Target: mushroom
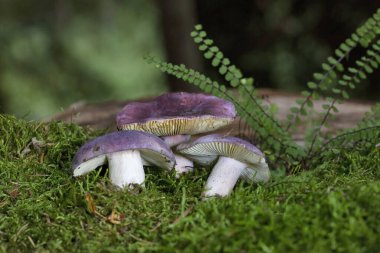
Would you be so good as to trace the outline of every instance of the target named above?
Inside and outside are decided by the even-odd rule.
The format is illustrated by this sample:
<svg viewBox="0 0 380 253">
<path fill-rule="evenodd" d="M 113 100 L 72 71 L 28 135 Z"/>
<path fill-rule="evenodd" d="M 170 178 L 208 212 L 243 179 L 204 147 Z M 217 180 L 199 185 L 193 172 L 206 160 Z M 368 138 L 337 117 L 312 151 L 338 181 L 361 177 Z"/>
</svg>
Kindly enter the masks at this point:
<svg viewBox="0 0 380 253">
<path fill-rule="evenodd" d="M 167 144 L 172 147 L 181 143 L 189 140 L 190 135 L 213 131 L 231 123 L 236 116 L 236 111 L 234 105 L 230 102 L 217 97 L 200 93 L 190 93 L 180 92 L 178 93 L 167 93 L 147 102 L 132 102 L 126 105 L 117 115 L 117 125 L 119 130 L 136 130 L 145 131 L 162 137 Z M 193 167 L 193 162 L 180 155 L 175 153 L 176 161 L 175 167 L 177 175 L 186 172 L 191 171 Z"/>
<path fill-rule="evenodd" d="M 240 176 L 244 179 L 256 182 L 265 182 L 269 180 L 270 172 L 263 153 L 254 145 L 246 141 L 236 137 L 226 136 L 218 134 L 213 134 L 201 137 L 192 142 L 184 143 L 177 146 L 176 151 L 190 159 L 202 165 L 209 165 L 217 160 L 207 180 L 204 195 L 205 197 L 218 196 L 227 196 L 232 190 Z"/>
<path fill-rule="evenodd" d="M 84 144 L 77 152 L 72 162 L 73 176 L 76 177 L 86 174 L 98 167 L 104 164 L 108 161 L 109 169 L 109 174 L 111 182 L 115 185 L 122 188 L 129 185 L 138 184 L 142 184 L 145 179 L 145 175 L 143 165 L 153 165 L 164 168 L 172 169 L 175 163 L 175 159 L 173 154 L 169 147 L 162 140 L 156 136 L 145 132 L 131 130 L 129 131 L 115 132 L 98 137 Z"/>
</svg>

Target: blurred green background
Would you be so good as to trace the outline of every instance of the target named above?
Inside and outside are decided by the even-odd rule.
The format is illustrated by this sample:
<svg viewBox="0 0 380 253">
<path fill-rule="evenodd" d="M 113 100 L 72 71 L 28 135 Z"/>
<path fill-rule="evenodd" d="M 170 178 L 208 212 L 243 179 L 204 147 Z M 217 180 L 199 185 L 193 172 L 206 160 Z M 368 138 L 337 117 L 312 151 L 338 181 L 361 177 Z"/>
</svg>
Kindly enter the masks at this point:
<svg viewBox="0 0 380 253">
<path fill-rule="evenodd" d="M 268 87 L 291 91 L 301 90 L 327 56 L 380 6 L 380 2 L 371 0 L 355 1 L 327 1 L 265 0 L 245 1 L 209 0 L 205 1 L 181 0 L 102 0 L 85 1 L 81 0 L 0 0 L 0 112 L 12 114 L 26 118 L 39 119 L 49 116 L 78 101 L 95 102 L 113 100 L 125 100 L 157 95 L 169 90 L 191 90 L 192 87 L 167 77 L 145 62 L 143 57 L 149 54 L 177 63 L 183 63 L 214 76 L 215 72 L 203 60 L 192 43 L 189 34 L 194 24 L 202 23 L 209 34 L 232 61 L 240 67 L 246 75 L 254 76 L 259 87 Z M 367 80 L 354 95 L 358 98 L 376 100 L 380 99 L 379 76 L 377 72 Z"/>
</svg>

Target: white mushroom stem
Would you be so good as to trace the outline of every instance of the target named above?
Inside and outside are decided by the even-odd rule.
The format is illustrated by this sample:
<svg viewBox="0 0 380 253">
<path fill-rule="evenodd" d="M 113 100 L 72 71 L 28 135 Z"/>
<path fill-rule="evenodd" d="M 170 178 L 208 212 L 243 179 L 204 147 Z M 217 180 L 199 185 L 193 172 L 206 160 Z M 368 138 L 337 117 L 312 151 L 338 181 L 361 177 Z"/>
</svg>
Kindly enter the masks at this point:
<svg viewBox="0 0 380 253">
<path fill-rule="evenodd" d="M 181 143 L 189 141 L 191 136 L 189 135 L 174 135 L 172 136 L 163 136 L 161 137 L 166 144 L 170 147 L 172 147 L 176 146 Z"/>
<path fill-rule="evenodd" d="M 256 164 L 253 171 L 255 172 L 245 173 L 248 171 L 244 170 L 243 175 L 254 182 L 267 182 L 270 178 L 270 171 L 266 162 L 265 159 L 263 159 L 258 163 Z M 252 169 L 248 168 L 246 169 L 251 171 L 252 171 Z"/>
<path fill-rule="evenodd" d="M 242 172 L 247 166 L 247 164 L 243 163 L 232 158 L 225 157 L 221 156 L 218 161 L 215 165 L 207 180 L 205 189 L 204 194 L 205 197 L 220 196 L 227 196 L 233 189 Z"/>
<path fill-rule="evenodd" d="M 109 167 L 109 174 L 111 182 L 118 187 L 123 188 L 130 185 L 137 184 L 143 184 L 145 179 L 145 175 L 142 161 L 139 150 L 126 150 L 128 151 L 123 151 L 107 154 L 107 156 Z"/>
<path fill-rule="evenodd" d="M 176 177 L 179 178 L 181 174 L 186 173 L 193 171 L 193 161 L 190 160 L 181 155 L 174 153 L 176 161 L 175 169 L 176 173 Z M 171 147 L 177 146 L 177 145 L 190 140 L 191 135 L 174 135 L 172 136 L 163 136 L 161 137 L 168 146 Z"/>
<path fill-rule="evenodd" d="M 192 171 L 194 166 L 192 161 L 188 159 L 181 155 L 175 153 L 174 155 L 176 160 L 175 170 L 176 172 L 176 177 L 179 178 L 180 174 L 186 173 Z"/>
</svg>

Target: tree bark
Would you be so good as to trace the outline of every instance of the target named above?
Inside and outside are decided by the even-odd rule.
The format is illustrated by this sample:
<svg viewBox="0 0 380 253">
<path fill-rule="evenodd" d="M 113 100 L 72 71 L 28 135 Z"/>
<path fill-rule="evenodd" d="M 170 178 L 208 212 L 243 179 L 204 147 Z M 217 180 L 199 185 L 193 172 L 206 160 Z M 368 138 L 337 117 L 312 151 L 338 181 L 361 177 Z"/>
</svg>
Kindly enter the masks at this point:
<svg viewBox="0 0 380 253">
<path fill-rule="evenodd" d="M 190 36 L 191 31 L 196 23 L 196 10 L 195 1 L 191 0 L 158 0 L 157 3 L 160 10 L 162 27 L 164 38 L 164 45 L 168 61 L 177 64 L 185 64 L 186 66 L 201 71 L 202 58 Z M 171 91 L 197 91 L 196 87 L 174 77 L 168 75 L 168 84 Z"/>
</svg>

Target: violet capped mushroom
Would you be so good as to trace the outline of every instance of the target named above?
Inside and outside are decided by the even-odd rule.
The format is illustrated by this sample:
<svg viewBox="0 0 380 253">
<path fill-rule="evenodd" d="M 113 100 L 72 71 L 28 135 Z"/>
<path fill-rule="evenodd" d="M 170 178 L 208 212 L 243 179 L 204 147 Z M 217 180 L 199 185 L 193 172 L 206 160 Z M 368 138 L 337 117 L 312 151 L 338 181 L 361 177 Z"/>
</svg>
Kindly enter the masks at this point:
<svg viewBox="0 0 380 253">
<path fill-rule="evenodd" d="M 254 145 L 246 141 L 236 137 L 226 136 L 218 134 L 213 134 L 201 137 L 192 142 L 187 143 L 183 143 L 177 146 L 176 151 L 182 154 L 188 158 L 202 165 L 209 165 L 217 161 L 212 170 L 207 180 L 204 193 L 205 197 L 218 196 L 226 196 L 231 192 L 240 176 L 247 180 L 251 180 L 255 182 L 265 182 L 269 180 L 270 176 L 270 172 L 263 153 Z"/>
<path fill-rule="evenodd" d="M 213 131 L 229 124 L 236 118 L 236 111 L 233 103 L 217 97 L 200 93 L 191 93 L 179 92 L 177 93 L 167 93 L 147 102 L 132 102 L 126 105 L 117 116 L 117 125 L 119 130 L 138 130 L 148 132 L 163 137 L 164 141 L 170 146 L 174 146 L 189 139 L 191 135 Z M 176 165 L 175 167 L 177 174 L 183 173 L 192 170 L 193 162 L 175 153 L 176 159 Z"/>
<path fill-rule="evenodd" d="M 110 133 L 91 140 L 83 145 L 77 152 L 72 162 L 73 176 L 76 177 L 86 174 L 98 167 L 104 164 L 108 161 L 110 179 L 113 184 L 122 188 L 129 185 L 138 184 L 142 184 L 145 179 L 145 175 L 143 165 L 154 165 L 162 168 L 173 169 L 175 162 L 175 158 L 171 150 L 161 139 L 154 135 L 145 132 L 130 130 Z"/>
</svg>

